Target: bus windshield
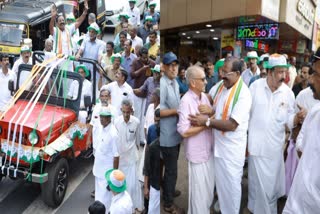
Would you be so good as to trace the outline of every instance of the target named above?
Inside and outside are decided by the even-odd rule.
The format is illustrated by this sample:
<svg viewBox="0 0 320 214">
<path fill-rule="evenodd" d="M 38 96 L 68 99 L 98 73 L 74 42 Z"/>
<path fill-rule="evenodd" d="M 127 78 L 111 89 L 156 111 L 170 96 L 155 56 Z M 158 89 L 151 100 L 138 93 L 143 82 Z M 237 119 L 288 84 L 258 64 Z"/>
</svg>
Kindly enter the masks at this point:
<svg viewBox="0 0 320 214">
<path fill-rule="evenodd" d="M 0 22 L 0 44 L 16 46 L 20 46 L 21 41 L 24 28 L 24 25 L 22 24 L 18 24 L 10 23 Z"/>
</svg>

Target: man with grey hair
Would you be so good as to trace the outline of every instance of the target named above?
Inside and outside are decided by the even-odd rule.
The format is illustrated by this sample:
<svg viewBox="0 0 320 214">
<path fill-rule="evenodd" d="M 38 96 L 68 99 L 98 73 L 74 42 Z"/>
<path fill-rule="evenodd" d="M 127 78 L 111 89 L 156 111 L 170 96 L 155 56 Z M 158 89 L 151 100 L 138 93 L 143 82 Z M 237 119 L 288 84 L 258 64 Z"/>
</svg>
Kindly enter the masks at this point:
<svg viewBox="0 0 320 214">
<path fill-rule="evenodd" d="M 189 177 L 189 202 L 188 213 L 197 213 L 210 214 L 210 207 L 214 197 L 214 157 L 213 153 L 214 149 L 214 145 L 212 133 L 212 129 L 204 125 L 202 126 L 193 127 L 188 119 L 190 114 L 200 114 L 199 108 L 203 105 L 211 106 L 209 99 L 204 93 L 206 84 L 207 84 L 206 77 L 203 69 L 197 66 L 192 66 L 187 69 L 186 76 L 189 87 L 189 89 L 182 98 L 178 109 L 179 119 L 177 129 L 184 139 L 186 156 L 188 161 Z M 208 118 L 213 115 L 208 114 L 203 114 Z"/>
<path fill-rule="evenodd" d="M 226 57 L 222 70 L 222 81 L 218 82 L 210 91 L 209 93 L 213 99 L 213 112 L 211 108 L 201 106 L 199 109 L 200 114 L 193 113 L 188 116 L 192 125 L 199 127 L 205 125 L 213 128 L 215 148 L 214 157 L 215 180 L 221 213 L 239 213 L 241 198 L 241 182 L 243 171 L 247 141 L 247 132 L 252 99 L 248 88 L 241 76 L 241 70 L 242 62 L 237 57 Z M 210 118 L 203 115 L 206 112 L 216 115 Z"/>
<path fill-rule="evenodd" d="M 128 29 L 128 30 L 130 37 L 130 38 L 132 42 L 132 47 L 134 50 L 136 46 L 139 45 L 142 47 L 143 45 L 143 41 L 138 35 L 137 37 L 137 32 L 138 28 L 133 26 L 130 26 Z"/>
<path fill-rule="evenodd" d="M 141 192 L 141 187 L 139 182 L 137 173 L 138 153 L 140 138 L 140 132 L 139 128 L 140 122 L 138 118 L 132 116 L 133 109 L 131 100 L 124 98 L 121 103 L 121 107 L 122 115 L 116 118 L 114 122 L 115 126 L 119 133 L 119 140 L 118 144 L 119 148 L 119 152 L 121 159 L 119 165 L 119 169 L 123 171 L 127 178 L 127 190 L 132 198 L 134 204 L 134 208 L 142 211 L 143 207 L 143 200 Z"/>
</svg>

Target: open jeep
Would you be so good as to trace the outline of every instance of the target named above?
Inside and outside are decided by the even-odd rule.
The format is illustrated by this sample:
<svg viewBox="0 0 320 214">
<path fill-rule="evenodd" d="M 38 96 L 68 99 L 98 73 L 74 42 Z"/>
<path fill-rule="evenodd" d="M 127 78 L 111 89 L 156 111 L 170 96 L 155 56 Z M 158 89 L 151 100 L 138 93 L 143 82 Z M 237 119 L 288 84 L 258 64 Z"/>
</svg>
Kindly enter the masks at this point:
<svg viewBox="0 0 320 214">
<path fill-rule="evenodd" d="M 95 78 L 98 64 L 95 60 L 81 59 L 78 62 L 92 64 L 93 68 L 93 97 L 85 97 L 85 103 L 86 109 L 80 109 L 80 104 L 82 84 L 83 78 L 77 73 L 64 70 L 65 63 L 73 63 L 73 61 L 56 58 L 44 62 L 47 66 L 37 64 L 33 66 L 29 65 L 20 65 L 15 86 L 13 88 L 13 82 L 9 82 L 9 88 L 15 92 L 12 101 L 7 107 L 5 112 L 1 113 L 0 124 L 0 181 L 3 176 L 24 179 L 30 182 L 39 183 L 41 187 L 41 193 L 43 201 L 50 207 L 56 207 L 60 205 L 63 200 L 68 184 L 69 170 L 68 159 L 73 159 L 87 152 L 86 142 L 87 138 L 88 123 L 82 123 L 78 121 L 78 117 L 79 111 L 87 110 L 88 116 L 87 121 L 89 121 L 91 113 L 91 105 L 95 103 Z M 72 99 L 68 98 L 68 92 L 70 85 L 75 82 L 78 84 L 77 97 Z M 34 57 L 38 54 L 34 52 Z M 57 69 L 57 65 L 61 66 Z"/>
</svg>

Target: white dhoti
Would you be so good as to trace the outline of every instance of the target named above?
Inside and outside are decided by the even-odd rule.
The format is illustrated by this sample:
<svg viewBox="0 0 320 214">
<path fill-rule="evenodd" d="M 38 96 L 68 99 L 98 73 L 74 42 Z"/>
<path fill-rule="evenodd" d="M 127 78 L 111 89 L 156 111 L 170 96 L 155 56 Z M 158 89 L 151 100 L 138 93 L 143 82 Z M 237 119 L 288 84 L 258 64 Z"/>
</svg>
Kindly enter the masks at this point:
<svg viewBox="0 0 320 214">
<path fill-rule="evenodd" d="M 248 208 L 251 212 L 255 213 L 270 214 L 277 213 L 277 201 L 281 196 L 285 195 L 285 173 L 283 156 L 282 152 L 278 152 L 278 154 L 273 155 L 272 158 L 252 156 L 253 155 L 249 156 L 248 163 L 248 190 L 249 194 L 248 199 Z"/>
<path fill-rule="evenodd" d="M 131 197 L 132 199 L 133 204 L 133 208 L 136 209 L 136 208 L 141 211 L 144 209 L 144 203 L 142 191 L 142 186 L 138 179 L 137 172 L 137 166 L 135 160 L 132 165 L 122 165 L 120 164 L 119 168 L 126 176 L 127 191 Z M 120 157 L 120 163 L 121 161 L 121 155 Z"/>
<path fill-rule="evenodd" d="M 214 197 L 214 178 L 215 174 L 214 165 L 214 155 L 212 154 L 208 161 L 203 163 L 193 163 L 188 161 L 189 185 L 188 214 L 199 214 L 197 213 L 206 214 L 210 214 L 210 207 L 213 201 Z"/>
<path fill-rule="evenodd" d="M 148 210 L 148 214 L 160 214 L 160 190 L 158 190 L 154 189 L 151 185 L 150 187 L 149 200 Z"/>
<path fill-rule="evenodd" d="M 224 158 L 215 157 L 214 163 L 215 163 L 215 175 L 216 186 L 218 197 L 221 213 L 226 214 L 239 214 L 240 205 L 241 199 L 241 182 L 243 173 L 243 169 L 244 161 L 240 163 L 236 161 L 231 162 L 230 160 L 222 159 Z"/>
<path fill-rule="evenodd" d="M 140 142 L 144 142 L 145 140 L 144 126 L 145 114 L 144 116 L 146 105 L 146 98 L 144 98 L 138 97 L 134 95 L 134 101 L 133 99 L 134 105 L 134 116 L 138 118 L 140 121 L 140 128 L 139 126 L 140 132 Z"/>
<path fill-rule="evenodd" d="M 95 177 L 95 201 L 99 201 L 105 205 L 106 210 L 106 214 L 108 213 L 111 205 L 112 195 L 111 191 L 108 191 L 106 187 L 107 187 L 107 182 L 105 178 L 101 178 Z"/>
</svg>

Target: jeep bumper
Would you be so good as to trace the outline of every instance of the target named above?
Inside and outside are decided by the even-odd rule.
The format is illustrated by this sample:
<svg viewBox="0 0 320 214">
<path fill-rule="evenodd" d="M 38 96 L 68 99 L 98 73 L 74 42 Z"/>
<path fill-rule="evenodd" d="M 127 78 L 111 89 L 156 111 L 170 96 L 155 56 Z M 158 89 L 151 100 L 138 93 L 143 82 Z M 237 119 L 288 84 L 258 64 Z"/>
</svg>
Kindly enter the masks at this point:
<svg viewBox="0 0 320 214">
<path fill-rule="evenodd" d="M 17 169 L 12 166 L 8 166 L 2 165 L 2 160 L 1 160 L 0 160 L 0 174 L 6 176 L 11 176 L 9 177 L 24 179 L 30 182 L 39 183 L 44 183 L 48 181 L 48 173 L 38 174 L 34 173 L 30 173 L 28 170 L 18 169 Z M 1 159 L 1 157 L 0 155 L 0 159 Z"/>
</svg>

